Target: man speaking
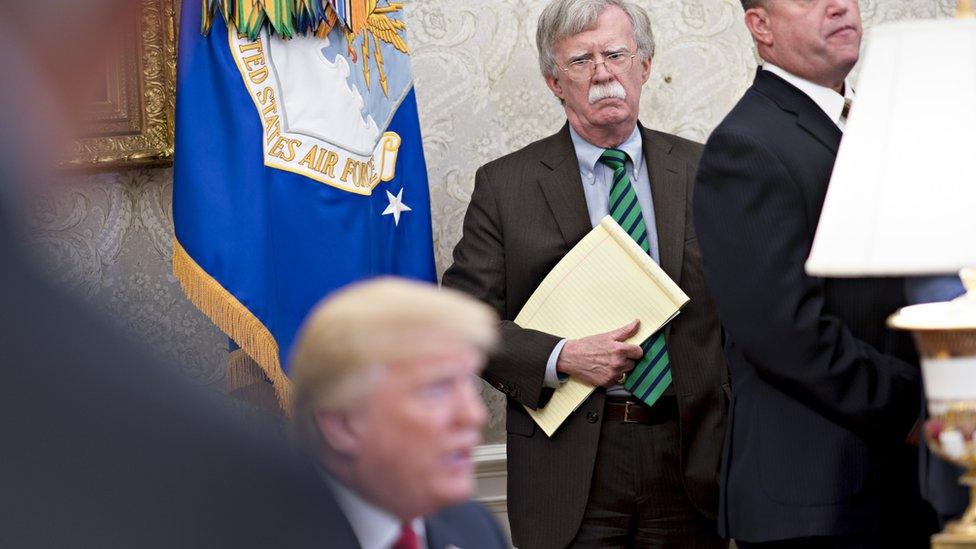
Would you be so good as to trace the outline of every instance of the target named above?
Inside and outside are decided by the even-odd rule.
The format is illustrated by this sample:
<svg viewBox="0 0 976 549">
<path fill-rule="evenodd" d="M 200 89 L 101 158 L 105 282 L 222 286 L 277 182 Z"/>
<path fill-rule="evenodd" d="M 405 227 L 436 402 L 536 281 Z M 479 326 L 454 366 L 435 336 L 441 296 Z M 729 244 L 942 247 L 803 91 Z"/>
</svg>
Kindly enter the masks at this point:
<svg viewBox="0 0 976 549">
<path fill-rule="evenodd" d="M 475 491 L 473 454 L 488 415 L 479 393 L 477 374 L 484 362 L 485 352 L 497 338 L 496 317 L 488 307 L 458 292 L 441 290 L 432 285 L 392 278 L 382 278 L 351 285 L 329 296 L 313 310 L 304 323 L 291 359 L 295 385 L 295 430 L 322 465 L 323 476 L 346 520 L 335 531 L 329 547 L 372 549 L 501 549 L 507 545 L 497 524 L 484 508 L 469 500 Z"/>
</svg>

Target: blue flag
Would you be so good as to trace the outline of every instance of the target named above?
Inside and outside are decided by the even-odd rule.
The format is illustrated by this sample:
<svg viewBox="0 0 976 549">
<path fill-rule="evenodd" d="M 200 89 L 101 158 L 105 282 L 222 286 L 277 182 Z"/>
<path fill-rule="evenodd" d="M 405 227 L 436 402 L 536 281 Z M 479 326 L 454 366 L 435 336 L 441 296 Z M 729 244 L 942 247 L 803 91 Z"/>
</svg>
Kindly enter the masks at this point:
<svg viewBox="0 0 976 549">
<path fill-rule="evenodd" d="M 334 16 L 318 25 L 317 33 L 298 33 L 286 39 L 266 24 L 253 40 L 223 19 L 221 12 L 201 14 L 201 1 L 183 1 L 178 68 L 173 209 L 175 229 L 173 269 L 188 297 L 261 366 L 276 387 L 280 402 L 287 407 L 290 387 L 283 365 L 299 325 L 314 304 L 332 291 L 354 281 L 385 274 L 435 281 L 428 186 L 401 4 L 378 5 L 374 0 L 351 1 L 361 10 L 374 10 L 355 33 Z M 200 33 L 201 16 L 212 23 L 207 34 Z"/>
</svg>

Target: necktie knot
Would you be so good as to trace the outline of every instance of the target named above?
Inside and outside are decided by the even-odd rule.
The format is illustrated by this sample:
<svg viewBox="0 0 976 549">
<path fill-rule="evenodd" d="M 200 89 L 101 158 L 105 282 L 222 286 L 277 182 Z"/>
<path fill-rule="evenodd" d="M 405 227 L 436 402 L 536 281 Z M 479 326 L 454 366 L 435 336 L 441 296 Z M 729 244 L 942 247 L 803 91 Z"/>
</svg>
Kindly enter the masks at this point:
<svg viewBox="0 0 976 549">
<path fill-rule="evenodd" d="M 402 524 L 400 536 L 393 545 L 391 549 L 419 549 L 419 541 L 417 535 L 413 529 L 410 522 L 405 522 Z"/>
<path fill-rule="evenodd" d="M 841 121 L 846 123 L 850 113 L 852 106 L 852 100 L 849 98 L 845 98 L 843 107 L 840 119 Z"/>
<path fill-rule="evenodd" d="M 609 167 L 615 171 L 624 168 L 626 160 L 628 159 L 628 155 L 624 151 L 617 149 L 611 148 L 604 150 L 599 159 L 600 162 Z"/>
</svg>

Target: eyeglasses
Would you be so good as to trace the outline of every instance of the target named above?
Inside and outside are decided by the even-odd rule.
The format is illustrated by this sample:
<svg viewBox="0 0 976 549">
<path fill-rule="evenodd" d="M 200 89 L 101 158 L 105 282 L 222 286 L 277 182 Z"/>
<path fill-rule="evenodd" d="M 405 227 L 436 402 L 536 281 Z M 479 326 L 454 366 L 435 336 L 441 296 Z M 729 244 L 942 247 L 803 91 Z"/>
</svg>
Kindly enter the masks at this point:
<svg viewBox="0 0 976 549">
<path fill-rule="evenodd" d="M 556 66 L 561 70 L 565 72 L 569 78 L 575 81 L 583 81 L 591 79 L 595 73 L 597 65 L 603 64 L 609 73 L 616 75 L 620 75 L 626 73 L 632 66 L 637 53 L 630 53 L 626 51 L 621 51 L 607 54 L 602 61 L 597 62 L 592 59 L 577 59 L 571 62 L 566 67 Z"/>
</svg>

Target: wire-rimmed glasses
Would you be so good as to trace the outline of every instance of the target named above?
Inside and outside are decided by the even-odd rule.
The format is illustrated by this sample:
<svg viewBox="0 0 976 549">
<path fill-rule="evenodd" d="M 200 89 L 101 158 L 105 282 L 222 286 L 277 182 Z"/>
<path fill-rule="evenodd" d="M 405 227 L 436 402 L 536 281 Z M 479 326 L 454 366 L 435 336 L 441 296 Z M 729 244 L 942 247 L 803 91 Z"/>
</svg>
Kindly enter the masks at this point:
<svg viewBox="0 0 976 549">
<path fill-rule="evenodd" d="M 556 66 L 561 70 L 571 79 L 575 81 L 584 81 L 592 78 L 596 70 L 597 65 L 603 64 L 609 73 L 616 75 L 620 75 L 626 73 L 632 66 L 637 53 L 631 53 L 625 50 L 606 54 L 601 62 L 593 59 L 578 59 L 571 61 L 566 67 Z"/>
</svg>

